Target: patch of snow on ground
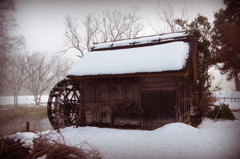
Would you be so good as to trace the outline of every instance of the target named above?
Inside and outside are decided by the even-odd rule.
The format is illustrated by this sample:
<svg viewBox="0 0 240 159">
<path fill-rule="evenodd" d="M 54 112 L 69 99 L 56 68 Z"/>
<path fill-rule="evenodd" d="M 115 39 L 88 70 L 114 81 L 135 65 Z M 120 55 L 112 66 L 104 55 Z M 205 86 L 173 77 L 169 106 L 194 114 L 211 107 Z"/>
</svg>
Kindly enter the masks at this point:
<svg viewBox="0 0 240 159">
<path fill-rule="evenodd" d="M 23 146 L 33 148 L 33 140 L 34 138 L 38 138 L 38 135 L 34 133 L 29 132 L 21 133 L 19 132 L 15 134 L 10 136 L 10 138 L 14 140 L 15 142 L 18 141 L 21 143 L 23 143 Z"/>
</svg>

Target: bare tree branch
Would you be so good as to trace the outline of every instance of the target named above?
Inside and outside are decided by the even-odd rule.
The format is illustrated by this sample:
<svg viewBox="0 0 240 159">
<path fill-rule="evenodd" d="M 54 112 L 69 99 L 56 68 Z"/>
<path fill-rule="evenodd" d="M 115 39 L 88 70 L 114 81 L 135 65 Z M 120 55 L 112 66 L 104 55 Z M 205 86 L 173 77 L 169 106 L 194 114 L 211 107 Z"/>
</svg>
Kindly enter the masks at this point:
<svg viewBox="0 0 240 159">
<path fill-rule="evenodd" d="M 68 71 L 72 64 L 72 63 L 69 59 L 54 55 L 50 56 L 47 53 L 38 51 L 34 51 L 28 56 L 27 65 L 25 72 L 27 73 L 28 77 L 24 85 L 33 94 L 36 106 L 37 104 L 39 106 L 41 97 L 44 91 L 48 90 L 54 86 L 57 81 L 54 80 L 63 77 L 65 77 L 66 72 Z"/>
<path fill-rule="evenodd" d="M 75 49 L 79 51 L 80 54 L 79 57 L 83 57 L 84 48 L 82 46 L 81 48 L 82 39 L 77 30 L 78 25 L 74 19 L 69 15 L 66 17 L 66 23 L 65 40 L 64 48 L 66 48 L 63 51 L 64 53 L 71 49 Z"/>
<path fill-rule="evenodd" d="M 154 31 L 159 34 L 159 33 L 168 32 L 176 32 L 182 30 L 183 28 L 182 26 L 176 25 L 176 21 L 177 19 L 181 19 L 183 22 L 188 23 L 190 16 L 189 11 L 190 13 L 189 8 L 188 9 L 184 3 L 181 9 L 180 7 L 180 14 L 177 14 L 175 11 L 177 10 L 175 6 L 173 5 L 167 0 L 168 1 L 158 1 L 157 6 L 157 15 L 158 19 L 159 19 L 156 27 L 152 26 L 154 25 L 150 23 L 151 26 Z M 179 17 L 178 15 L 179 15 L 181 16 Z"/>
<path fill-rule="evenodd" d="M 25 82 L 28 77 L 28 76 L 25 71 L 26 68 L 27 56 L 25 52 L 17 52 L 19 53 L 10 54 L 7 61 L 5 61 L 5 65 L 2 68 L 0 74 L 3 81 L 1 84 L 1 88 L 3 86 L 8 88 L 12 91 L 14 98 L 14 105 L 17 106 L 18 104 L 18 96 L 19 92 L 22 87 L 24 82 Z"/>
<path fill-rule="evenodd" d="M 85 51 L 90 51 L 91 44 L 99 42 L 114 41 L 121 39 L 128 38 L 136 38 L 143 29 L 143 24 L 140 22 L 141 18 L 138 14 L 139 8 L 137 7 L 132 7 L 131 9 L 125 12 L 117 10 L 111 11 L 107 10 L 102 12 L 101 14 L 89 13 L 84 19 L 82 23 L 83 27 L 85 28 L 83 33 L 79 34 L 77 30 L 78 29 L 78 25 L 74 19 L 69 15 L 66 19 L 65 45 L 64 53 L 71 48 L 77 49 L 80 53 L 79 57 L 83 57 Z"/>
</svg>

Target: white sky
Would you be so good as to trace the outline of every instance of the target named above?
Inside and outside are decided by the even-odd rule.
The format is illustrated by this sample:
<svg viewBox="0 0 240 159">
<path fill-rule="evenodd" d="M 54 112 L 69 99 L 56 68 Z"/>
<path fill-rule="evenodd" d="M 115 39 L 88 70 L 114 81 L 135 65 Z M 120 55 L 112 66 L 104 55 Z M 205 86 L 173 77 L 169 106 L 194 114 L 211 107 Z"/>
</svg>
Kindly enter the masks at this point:
<svg viewBox="0 0 240 159">
<path fill-rule="evenodd" d="M 63 44 L 64 34 L 65 28 L 64 23 L 66 15 L 71 15 L 72 17 L 76 17 L 79 21 L 85 17 L 89 12 L 96 13 L 107 10 L 112 10 L 116 9 L 125 10 L 132 6 L 136 5 L 140 7 L 140 14 L 143 20 L 146 27 L 144 35 L 154 34 L 151 29 L 148 20 L 154 24 L 157 19 L 156 9 L 157 10 L 157 0 L 16 0 L 16 5 L 17 11 L 14 15 L 19 26 L 17 32 L 25 37 L 27 42 L 28 48 L 32 50 L 46 51 L 50 53 L 60 50 Z M 221 8 L 225 8 L 221 0 L 168 0 L 176 8 L 176 12 L 178 12 L 184 4 L 188 7 L 191 12 L 191 16 L 195 17 L 198 12 L 208 17 L 210 21 L 213 21 L 213 13 Z M 70 56 L 76 57 L 72 51 Z M 165 3 L 166 1 L 160 0 L 160 3 Z M 228 86 L 229 87 L 227 83 L 226 90 Z"/>
<path fill-rule="evenodd" d="M 149 31 L 150 25 L 149 27 L 148 18 L 153 24 L 156 20 L 157 14 L 156 15 L 157 6 L 156 8 L 157 2 L 156 0 L 16 0 L 16 5 L 17 11 L 15 15 L 17 22 L 19 26 L 18 31 L 20 34 L 24 35 L 27 41 L 28 47 L 34 49 L 52 52 L 59 50 L 62 45 L 63 41 L 64 33 L 65 28 L 64 23 L 65 18 L 68 14 L 80 20 L 82 18 L 89 12 L 96 13 L 107 10 L 112 10 L 117 9 L 124 10 L 129 9 L 130 6 L 138 5 L 141 9 L 140 10 L 140 14 L 143 20 L 146 27 L 146 34 L 154 34 L 150 29 Z M 213 12 L 219 9 L 224 7 L 222 0 L 169 0 L 169 2 L 175 6 L 177 10 L 181 8 L 184 3 L 190 9 L 193 16 L 195 17 L 196 13 L 200 11 L 211 20 L 213 19 Z M 160 1 L 161 3 L 165 3 L 167 1 Z"/>
</svg>

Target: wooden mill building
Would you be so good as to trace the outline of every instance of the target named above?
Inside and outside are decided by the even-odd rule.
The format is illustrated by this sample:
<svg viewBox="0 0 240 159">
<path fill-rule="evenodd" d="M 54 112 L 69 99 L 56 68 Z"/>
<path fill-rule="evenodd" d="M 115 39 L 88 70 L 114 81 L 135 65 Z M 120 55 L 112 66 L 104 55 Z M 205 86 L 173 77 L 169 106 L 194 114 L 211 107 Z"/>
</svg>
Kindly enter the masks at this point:
<svg viewBox="0 0 240 159">
<path fill-rule="evenodd" d="M 85 112 L 86 122 L 90 123 L 96 123 L 100 122 L 107 123 L 111 125 L 141 125 L 143 128 L 150 129 L 156 128 L 172 122 L 187 122 L 190 117 L 190 91 L 189 82 L 198 80 L 197 51 L 197 43 L 198 39 L 192 35 L 191 31 L 183 32 L 164 34 L 104 43 L 95 44 L 88 53 L 73 66 L 69 71 L 67 75 L 68 78 L 75 81 L 80 81 L 81 106 Z"/>
</svg>

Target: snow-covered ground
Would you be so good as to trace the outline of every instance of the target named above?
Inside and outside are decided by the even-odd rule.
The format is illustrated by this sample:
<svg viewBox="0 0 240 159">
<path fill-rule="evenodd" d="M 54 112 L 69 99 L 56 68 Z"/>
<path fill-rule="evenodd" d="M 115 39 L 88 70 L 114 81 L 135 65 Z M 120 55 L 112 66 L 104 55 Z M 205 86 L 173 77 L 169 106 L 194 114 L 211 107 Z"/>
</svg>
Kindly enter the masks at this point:
<svg viewBox="0 0 240 159">
<path fill-rule="evenodd" d="M 81 147 L 87 149 L 91 149 L 91 147 L 99 151 L 101 156 L 105 159 L 120 159 L 124 158 L 129 159 L 144 159 L 148 158 L 157 159 L 213 159 L 240 159 L 240 112 L 234 112 L 235 117 L 239 119 L 234 121 L 226 120 L 220 120 L 216 122 L 207 118 L 203 119 L 202 123 L 197 128 L 181 123 L 171 123 L 152 131 L 142 130 L 124 130 L 107 128 L 85 127 L 81 127 L 77 128 L 69 127 L 60 130 L 60 135 L 55 130 L 39 132 L 36 134 L 28 132 L 24 133 L 18 133 L 11 136 L 12 139 L 21 141 L 26 146 L 32 146 L 32 139 L 41 135 L 46 135 L 50 138 L 59 142 L 70 146 Z M 240 102 L 234 106 L 240 109 Z M 46 155 L 41 158 L 46 158 Z M 228 104 L 232 107 L 231 103 Z"/>
</svg>

